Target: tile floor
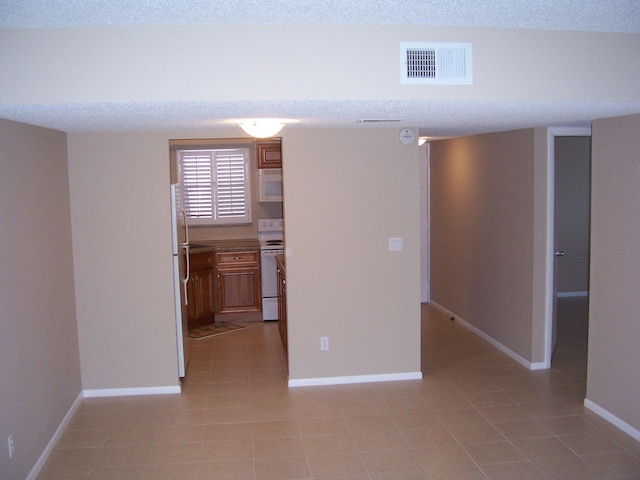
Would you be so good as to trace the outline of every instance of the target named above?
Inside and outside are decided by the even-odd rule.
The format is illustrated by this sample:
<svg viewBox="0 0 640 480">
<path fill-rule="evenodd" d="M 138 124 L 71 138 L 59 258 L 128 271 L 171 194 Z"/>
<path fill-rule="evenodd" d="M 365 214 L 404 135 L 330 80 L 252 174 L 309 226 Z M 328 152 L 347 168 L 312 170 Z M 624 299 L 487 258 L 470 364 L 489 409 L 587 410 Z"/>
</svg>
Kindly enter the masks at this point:
<svg viewBox="0 0 640 480">
<path fill-rule="evenodd" d="M 194 343 L 183 395 L 172 395 L 84 400 L 42 471 L 38 479 L 94 479 L 267 480 L 308 479 L 378 480 L 389 479 L 505 480 L 640 479 L 640 443 L 584 409 L 586 352 L 585 299 L 570 299 L 561 303 L 558 348 L 551 371 L 530 372 L 429 306 L 423 305 L 423 380 L 385 383 L 287 389 L 276 323 L 253 323 L 245 330 Z"/>
</svg>

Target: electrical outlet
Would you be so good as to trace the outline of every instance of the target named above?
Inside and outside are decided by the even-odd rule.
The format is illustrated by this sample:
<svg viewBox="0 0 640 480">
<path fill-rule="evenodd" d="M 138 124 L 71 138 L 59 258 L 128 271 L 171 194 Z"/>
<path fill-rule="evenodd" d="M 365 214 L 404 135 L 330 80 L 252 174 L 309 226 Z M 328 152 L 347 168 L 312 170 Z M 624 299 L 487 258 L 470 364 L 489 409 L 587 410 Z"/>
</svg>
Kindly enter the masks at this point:
<svg viewBox="0 0 640 480">
<path fill-rule="evenodd" d="M 14 435 L 12 432 L 8 437 L 9 459 L 10 458 L 12 458 L 14 454 L 15 445 L 14 444 Z"/>
<path fill-rule="evenodd" d="M 321 337 L 320 340 L 320 349 L 323 351 L 329 350 L 329 337 Z"/>
</svg>

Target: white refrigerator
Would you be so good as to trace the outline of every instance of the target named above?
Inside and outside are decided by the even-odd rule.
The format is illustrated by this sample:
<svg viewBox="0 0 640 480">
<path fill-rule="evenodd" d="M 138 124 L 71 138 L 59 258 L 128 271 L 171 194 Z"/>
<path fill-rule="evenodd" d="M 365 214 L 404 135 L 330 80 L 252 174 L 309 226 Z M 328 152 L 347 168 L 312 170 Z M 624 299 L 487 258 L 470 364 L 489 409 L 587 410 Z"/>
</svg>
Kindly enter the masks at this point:
<svg viewBox="0 0 640 480">
<path fill-rule="evenodd" d="M 185 375 L 188 358 L 188 332 L 186 307 L 188 303 L 187 292 L 187 283 L 189 279 L 189 241 L 186 214 L 183 204 L 180 184 L 171 184 L 171 203 L 172 245 L 174 288 L 175 316 L 177 349 L 179 375 L 182 379 Z"/>
</svg>

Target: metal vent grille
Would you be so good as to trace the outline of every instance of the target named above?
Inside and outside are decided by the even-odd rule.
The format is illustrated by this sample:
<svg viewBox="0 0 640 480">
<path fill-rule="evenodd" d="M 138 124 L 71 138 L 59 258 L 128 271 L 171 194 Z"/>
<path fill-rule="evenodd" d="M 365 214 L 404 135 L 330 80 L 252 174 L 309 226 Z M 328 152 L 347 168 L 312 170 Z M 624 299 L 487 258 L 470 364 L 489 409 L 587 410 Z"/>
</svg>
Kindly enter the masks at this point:
<svg viewBox="0 0 640 480">
<path fill-rule="evenodd" d="M 472 83 L 471 44 L 465 43 L 401 43 L 401 75 L 401 84 L 462 85 L 468 85 Z"/>
</svg>

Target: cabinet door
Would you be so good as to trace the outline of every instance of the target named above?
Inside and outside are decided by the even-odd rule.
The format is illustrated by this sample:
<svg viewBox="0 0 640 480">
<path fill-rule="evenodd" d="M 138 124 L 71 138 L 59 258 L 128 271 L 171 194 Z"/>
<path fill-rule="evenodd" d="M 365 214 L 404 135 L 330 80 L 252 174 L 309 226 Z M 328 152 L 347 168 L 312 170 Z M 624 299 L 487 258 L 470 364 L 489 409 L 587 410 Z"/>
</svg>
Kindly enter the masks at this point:
<svg viewBox="0 0 640 480">
<path fill-rule="evenodd" d="M 186 308 L 188 328 L 190 329 L 200 327 L 200 310 L 199 301 L 200 293 L 199 295 L 200 287 L 199 274 L 196 272 L 192 272 L 187 283 L 187 297 L 188 301 Z"/>
<path fill-rule="evenodd" d="M 203 324 L 208 324 L 213 323 L 215 319 L 214 292 L 214 273 L 213 268 L 209 268 L 209 269 L 199 272 L 200 294 L 199 298 L 201 303 L 200 319 Z"/>
<path fill-rule="evenodd" d="M 217 276 L 218 296 L 216 306 L 216 313 L 244 312 L 261 311 L 261 303 L 260 272 L 259 267 L 247 268 L 218 269 Z"/>
<path fill-rule="evenodd" d="M 257 144 L 257 152 L 258 168 L 282 168 L 281 142 L 273 142 L 271 143 L 261 143 Z"/>
<path fill-rule="evenodd" d="M 187 293 L 188 303 L 186 307 L 187 312 L 188 328 L 194 328 L 215 322 L 214 321 L 215 310 L 214 305 L 214 277 L 213 262 L 211 253 L 198 253 L 190 255 L 190 261 L 191 269 L 189 281 L 187 283 Z"/>
</svg>

